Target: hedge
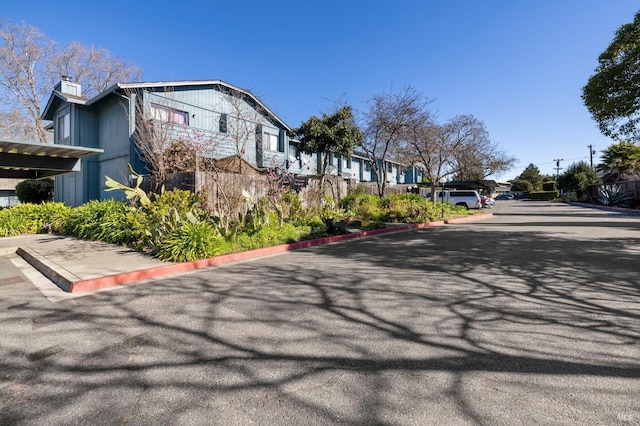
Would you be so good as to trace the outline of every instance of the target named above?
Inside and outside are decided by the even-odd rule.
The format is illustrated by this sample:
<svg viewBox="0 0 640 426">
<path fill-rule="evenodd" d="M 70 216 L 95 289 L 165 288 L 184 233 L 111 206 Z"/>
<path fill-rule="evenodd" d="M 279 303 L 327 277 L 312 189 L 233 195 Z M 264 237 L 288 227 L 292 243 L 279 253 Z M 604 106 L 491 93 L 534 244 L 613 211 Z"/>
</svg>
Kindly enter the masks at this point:
<svg viewBox="0 0 640 426">
<path fill-rule="evenodd" d="M 529 199 L 538 200 L 544 200 L 546 201 L 553 200 L 558 197 L 558 192 L 556 191 L 538 191 L 536 192 L 530 192 L 528 197 Z"/>
</svg>

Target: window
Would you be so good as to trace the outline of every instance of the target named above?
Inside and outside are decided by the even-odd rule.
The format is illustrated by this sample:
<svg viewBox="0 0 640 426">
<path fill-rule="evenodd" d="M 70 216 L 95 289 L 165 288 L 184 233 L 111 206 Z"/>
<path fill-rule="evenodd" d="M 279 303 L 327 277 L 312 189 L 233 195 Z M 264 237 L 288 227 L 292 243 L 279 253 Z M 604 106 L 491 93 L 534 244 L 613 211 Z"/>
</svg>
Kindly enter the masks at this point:
<svg viewBox="0 0 640 426">
<path fill-rule="evenodd" d="M 279 150 L 278 149 L 278 136 L 273 134 L 265 133 L 265 137 L 264 146 L 266 150 L 275 151 Z"/>
<path fill-rule="evenodd" d="M 346 158 L 346 168 L 351 169 L 352 166 L 351 157 L 347 157 L 349 158 Z"/>
<path fill-rule="evenodd" d="M 227 114 L 221 114 L 219 120 L 219 132 L 222 133 L 227 133 L 228 129 L 227 124 Z"/>
<path fill-rule="evenodd" d="M 475 195 L 473 191 L 457 191 L 453 190 L 455 191 L 450 191 L 450 197 L 466 197 L 473 196 Z"/>
<path fill-rule="evenodd" d="M 393 167 L 392 163 L 388 163 L 387 165 L 387 169 L 389 173 L 393 172 Z"/>
<path fill-rule="evenodd" d="M 69 112 L 68 112 L 58 117 L 57 124 L 57 142 L 61 141 L 70 137 L 70 116 Z"/>
<path fill-rule="evenodd" d="M 151 114 L 152 118 L 158 120 L 177 124 L 182 125 L 188 125 L 188 121 L 189 115 L 187 112 L 156 104 L 151 103 Z"/>
</svg>

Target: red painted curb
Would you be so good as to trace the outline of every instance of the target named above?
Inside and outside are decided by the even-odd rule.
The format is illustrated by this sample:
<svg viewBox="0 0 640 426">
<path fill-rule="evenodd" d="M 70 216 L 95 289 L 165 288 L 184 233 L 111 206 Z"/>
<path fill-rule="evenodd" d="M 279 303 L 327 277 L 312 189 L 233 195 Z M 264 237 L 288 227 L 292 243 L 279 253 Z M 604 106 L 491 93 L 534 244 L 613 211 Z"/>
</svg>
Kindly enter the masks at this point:
<svg viewBox="0 0 640 426">
<path fill-rule="evenodd" d="M 73 293 L 89 291 L 133 282 L 156 277 L 180 273 L 227 263 L 272 255 L 289 251 L 357 238 L 372 236 L 405 230 L 465 222 L 490 218 L 493 214 L 485 214 L 462 218 L 426 223 L 401 225 L 378 229 L 361 231 L 349 234 L 331 236 L 312 240 L 301 241 L 289 244 L 268 247 L 247 251 L 222 255 L 217 257 L 193 261 L 169 264 L 152 268 L 106 276 L 81 280 L 71 283 L 69 292 Z"/>
</svg>

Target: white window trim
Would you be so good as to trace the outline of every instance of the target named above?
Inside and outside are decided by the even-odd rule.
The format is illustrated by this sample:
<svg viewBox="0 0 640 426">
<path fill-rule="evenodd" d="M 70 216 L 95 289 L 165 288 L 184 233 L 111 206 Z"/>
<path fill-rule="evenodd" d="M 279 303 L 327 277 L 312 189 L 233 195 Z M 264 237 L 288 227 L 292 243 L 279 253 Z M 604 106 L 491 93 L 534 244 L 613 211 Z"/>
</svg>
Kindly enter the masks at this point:
<svg viewBox="0 0 640 426">
<path fill-rule="evenodd" d="M 278 135 L 266 132 L 264 133 L 265 143 L 265 150 L 277 152 L 278 150 L 279 140 Z"/>
<path fill-rule="evenodd" d="M 65 140 L 69 138 L 71 133 L 70 118 L 70 112 L 68 111 L 57 117 L 57 137 L 56 142 L 60 142 Z"/>
<path fill-rule="evenodd" d="M 151 111 L 152 119 L 175 124 L 180 125 L 189 125 L 189 113 L 185 111 L 180 110 L 166 106 L 154 103 L 151 103 L 150 106 Z M 180 116 L 185 121 L 183 122 L 174 118 Z"/>
</svg>

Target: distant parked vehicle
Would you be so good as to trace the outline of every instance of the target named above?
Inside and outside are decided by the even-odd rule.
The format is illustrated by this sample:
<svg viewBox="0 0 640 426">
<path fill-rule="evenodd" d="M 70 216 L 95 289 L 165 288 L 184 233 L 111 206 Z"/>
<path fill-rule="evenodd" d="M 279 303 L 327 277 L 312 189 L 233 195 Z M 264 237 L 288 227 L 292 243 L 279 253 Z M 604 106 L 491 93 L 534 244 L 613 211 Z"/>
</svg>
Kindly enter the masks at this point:
<svg viewBox="0 0 640 426">
<path fill-rule="evenodd" d="M 495 203 L 494 199 L 489 196 L 485 195 L 481 195 L 481 199 L 482 207 L 485 208 L 492 208 L 495 204 Z"/>
<path fill-rule="evenodd" d="M 496 197 L 495 196 L 495 200 L 510 200 L 514 199 L 514 195 L 512 194 L 502 194 Z"/>
<path fill-rule="evenodd" d="M 444 200 L 442 195 L 442 191 L 436 191 L 436 201 L 442 201 L 447 202 L 456 206 L 461 206 L 470 209 L 478 209 L 482 208 L 482 202 L 480 196 L 476 190 L 444 190 Z"/>
</svg>

